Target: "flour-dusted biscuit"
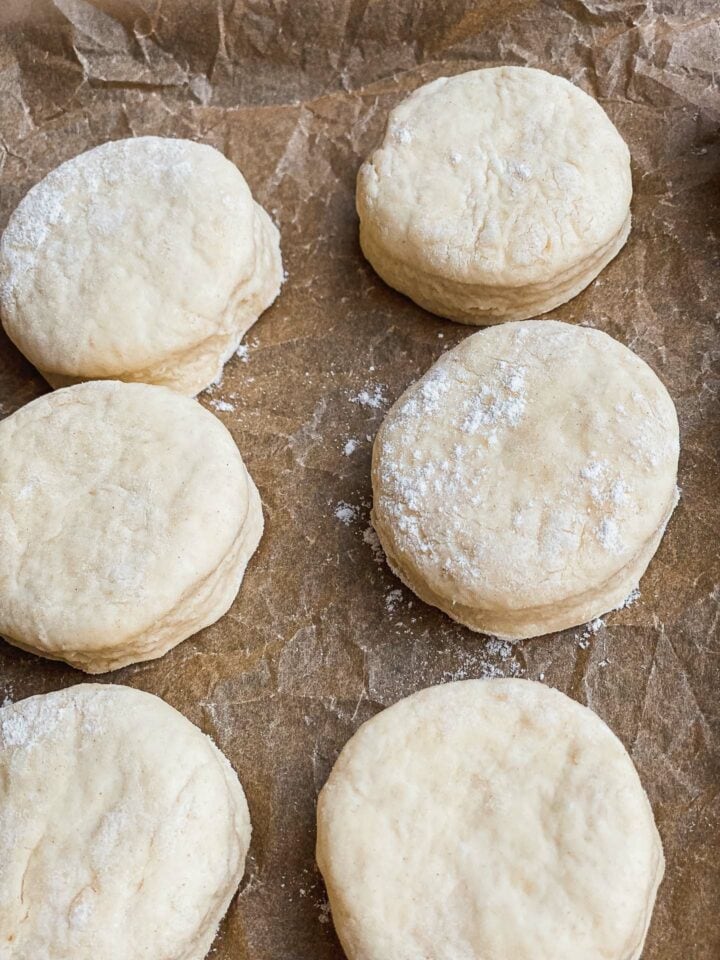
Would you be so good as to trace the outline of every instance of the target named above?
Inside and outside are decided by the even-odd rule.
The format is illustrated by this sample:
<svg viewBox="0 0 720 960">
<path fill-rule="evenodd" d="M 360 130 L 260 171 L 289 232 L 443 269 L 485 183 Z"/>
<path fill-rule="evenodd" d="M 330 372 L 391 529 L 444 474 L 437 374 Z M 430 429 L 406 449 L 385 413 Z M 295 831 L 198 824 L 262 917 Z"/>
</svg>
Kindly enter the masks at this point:
<svg viewBox="0 0 720 960">
<path fill-rule="evenodd" d="M 349 960 L 639 960 L 664 866 L 662 847 L 649 803 L 631 759 L 618 739 L 594 713 L 555 690 L 527 680 L 469 680 L 432 687 L 404 699 L 364 724 L 344 747 L 318 800 L 317 860 L 326 883 L 336 930 Z"/>
<path fill-rule="evenodd" d="M 215 148 L 187 140 L 153 137 L 108 142 L 60 165 L 28 192 L 11 217 L 0 244 L 0 314 L 9 337 L 54 387 L 88 379 L 115 379 L 161 384 L 193 396 L 213 382 L 246 331 L 278 295 L 282 274 L 278 232 L 263 209 L 254 200 L 241 172 Z"/>
<path fill-rule="evenodd" d="M 0 634 L 17 646 L 95 673 L 157 657 L 224 614 L 237 594 L 248 561 L 260 540 L 263 524 L 260 496 L 225 425 L 195 401 L 163 387 L 94 380 L 40 397 L 0 423 Z"/>
<path fill-rule="evenodd" d="M 0 956 L 5 960 L 181 960 L 202 960 L 207 954 L 219 924 L 242 877 L 252 829 L 243 789 L 226 758 L 199 729 L 159 698 L 124 686 L 83 684 L 0 708 Z"/>
<path fill-rule="evenodd" d="M 392 569 L 419 596 L 472 629 L 514 640 L 574 627 L 615 607 L 636 587 L 658 545 L 677 500 L 678 424 L 673 402 L 654 372 L 633 352 L 600 331 L 547 320 L 507 323 L 472 335 L 441 357 L 422 379 L 410 387 L 389 412 L 375 440 L 373 455 L 373 523 Z"/>
<path fill-rule="evenodd" d="M 625 244 L 630 228 L 631 173 L 628 148 L 599 104 L 570 82 L 541 70 L 517 67 L 475 70 L 452 78 L 441 78 L 420 88 L 391 111 L 383 143 L 361 168 L 356 189 L 362 250 L 382 279 L 430 311 L 461 322 L 480 325 L 535 316 L 568 301 L 588 285 Z"/>
</svg>

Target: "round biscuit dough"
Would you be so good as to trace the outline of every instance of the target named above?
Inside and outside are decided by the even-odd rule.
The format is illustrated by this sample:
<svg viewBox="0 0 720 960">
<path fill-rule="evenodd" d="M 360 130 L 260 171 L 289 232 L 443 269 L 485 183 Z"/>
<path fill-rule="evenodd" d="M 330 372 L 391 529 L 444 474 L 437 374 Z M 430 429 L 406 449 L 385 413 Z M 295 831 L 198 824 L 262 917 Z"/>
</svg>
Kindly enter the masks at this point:
<svg viewBox="0 0 720 960">
<path fill-rule="evenodd" d="M 673 402 L 654 372 L 630 350 L 598 330 L 545 320 L 508 323 L 476 333 L 442 356 L 391 408 L 376 438 L 373 453 L 373 523 L 392 569 L 414 592 L 470 628 L 512 640 L 531 637 L 581 624 L 619 605 L 634 590 L 653 555 L 677 500 L 678 424 Z"/>
<path fill-rule="evenodd" d="M 632 189 L 629 149 L 599 104 L 570 82 L 541 70 L 519 67 L 501 67 L 473 71 L 422 86 L 391 111 L 382 144 L 360 168 L 357 191 L 361 246 L 366 257 L 386 282 L 432 312 L 465 323 L 479 325 L 531 317 L 549 311 L 580 293 L 621 249 L 629 233 Z"/>
<path fill-rule="evenodd" d="M 221 422 L 196 402 L 161 386 L 95 380 L 42 396 L 0 423 L 0 634 L 19 647 L 97 673 L 157 657 L 224 614 L 236 596 L 248 561 L 259 543 L 263 525 L 260 498 L 231 435 Z"/>
<path fill-rule="evenodd" d="M 649 803 L 631 760 L 620 741 L 594 713 L 555 690 L 528 680 L 467 680 L 428 688 L 395 704 L 364 724 L 344 747 L 318 800 L 317 860 L 327 886 L 335 927 L 349 960 L 634 960 L 640 957 L 665 861 Z"/>
<path fill-rule="evenodd" d="M 181 139 L 142 137 L 105 143 L 60 165 L 29 191 L 11 217 L 0 244 L 0 313 L 7 335 L 55 388 L 88 379 L 115 379 L 161 384 L 193 396 L 213 382 L 249 327 L 277 296 L 282 278 L 278 231 L 255 200 L 236 166 L 211 146 Z"/>
<path fill-rule="evenodd" d="M 31 698 L 0 709 L 0 955 L 6 960 L 127 960 L 170 958 L 196 960 L 204 958 L 242 877 L 252 828 L 243 789 L 226 758 L 198 728 L 157 697 L 122 686 L 86 684 Z"/>
</svg>

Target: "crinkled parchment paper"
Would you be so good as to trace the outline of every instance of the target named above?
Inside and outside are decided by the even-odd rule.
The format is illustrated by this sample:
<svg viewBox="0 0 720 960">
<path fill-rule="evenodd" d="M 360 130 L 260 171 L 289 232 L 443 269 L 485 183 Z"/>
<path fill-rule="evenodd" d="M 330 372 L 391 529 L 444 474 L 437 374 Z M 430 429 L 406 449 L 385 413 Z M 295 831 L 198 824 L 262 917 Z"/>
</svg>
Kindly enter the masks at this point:
<svg viewBox="0 0 720 960">
<path fill-rule="evenodd" d="M 237 768 L 248 795 L 255 830 L 247 874 L 213 954 L 226 960 L 335 960 L 341 957 L 313 856 L 315 798 L 340 747 L 361 722 L 398 698 L 429 684 L 468 676 L 519 676 L 543 679 L 597 710 L 629 747 L 652 801 L 669 861 L 644 960 L 716 960 L 720 954 L 720 509 L 718 502 L 720 254 L 720 8 L 716 0 L 451 0 L 447 3 L 380 0 L 133 0 L 0 0 L 0 226 L 29 187 L 61 161 L 108 139 L 147 134 L 191 137 L 214 145 L 236 162 L 281 229 L 287 280 L 279 300 L 253 329 L 219 385 L 200 398 L 231 430 L 261 491 L 268 528 L 236 602 L 226 618 L 154 663 L 127 668 L 107 678 L 160 694 L 213 736 Z M 513 646 L 473 635 L 415 599 L 387 570 L 368 530 L 370 444 L 386 407 L 444 351 L 471 331 L 431 316 L 385 287 L 359 255 L 353 196 L 356 168 L 380 135 L 387 110 L 408 92 L 436 76 L 501 63 L 539 66 L 564 75 L 598 98 L 631 146 L 635 189 L 633 230 L 626 249 L 583 294 L 553 315 L 599 327 L 637 351 L 662 377 L 678 405 L 682 434 L 681 501 L 636 602 L 592 625 Z M 0 702 L 73 684 L 83 675 L 0 644 Z M 48 388 L 3 337 L 0 347 L 0 414 L 7 415 Z"/>
</svg>

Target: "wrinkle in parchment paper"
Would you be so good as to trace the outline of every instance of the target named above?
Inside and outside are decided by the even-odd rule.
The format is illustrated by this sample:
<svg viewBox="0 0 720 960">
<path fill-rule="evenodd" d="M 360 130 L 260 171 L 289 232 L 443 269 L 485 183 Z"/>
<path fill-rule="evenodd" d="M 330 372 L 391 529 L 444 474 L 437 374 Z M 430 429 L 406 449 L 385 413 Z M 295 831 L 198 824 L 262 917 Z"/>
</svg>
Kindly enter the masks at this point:
<svg viewBox="0 0 720 960">
<path fill-rule="evenodd" d="M 424 685 L 469 677 L 518 676 L 541 679 L 589 705 L 611 725 L 631 752 L 653 804 L 666 851 L 667 867 L 644 960 L 715 960 L 720 954 L 720 564 L 719 458 L 720 166 L 719 10 L 715 0 L 454 0 L 448 4 L 386 0 L 173 0 L 5 0 L 0 11 L 0 227 L 26 190 L 58 163 L 108 139 L 146 134 L 190 137 L 215 145 L 237 164 L 280 227 L 287 278 L 280 299 L 251 331 L 219 383 L 200 398 L 231 429 L 262 494 L 267 531 L 229 615 L 157 662 L 130 667 L 106 678 L 160 694 L 213 736 L 238 770 L 248 795 L 254 830 L 246 876 L 217 941 L 214 956 L 236 960 L 341 960 L 314 858 L 314 800 L 341 746 L 365 718 Z M 387 110 L 414 88 L 438 76 L 501 63 L 537 66 L 565 75 L 600 100 L 632 148 L 634 191 L 632 237 L 623 252 L 582 295 L 553 313 L 558 319 L 595 325 L 630 346 L 657 370 L 676 402 L 681 425 L 680 504 L 634 602 L 584 627 L 514 645 L 472 634 L 416 599 L 390 574 L 369 524 L 371 443 L 385 412 L 406 386 L 470 331 L 429 315 L 383 285 L 359 254 L 353 193 L 357 167 L 381 136 Z M 0 644 L 0 702 L 81 682 L 84 675 Z M 43 379 L 1 338 L 0 416 L 48 390 Z"/>
</svg>

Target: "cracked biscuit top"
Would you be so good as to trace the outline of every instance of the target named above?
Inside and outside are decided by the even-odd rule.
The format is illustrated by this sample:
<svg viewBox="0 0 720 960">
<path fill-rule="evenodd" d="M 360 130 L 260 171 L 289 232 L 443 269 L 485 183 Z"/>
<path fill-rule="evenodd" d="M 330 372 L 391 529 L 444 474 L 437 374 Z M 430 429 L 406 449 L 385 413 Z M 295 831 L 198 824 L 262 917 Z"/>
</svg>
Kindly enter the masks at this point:
<svg viewBox="0 0 720 960">
<path fill-rule="evenodd" d="M 418 89 L 391 112 L 383 142 L 359 171 L 357 202 L 361 222 L 387 254 L 426 272 L 461 282 L 511 287 L 539 283 L 572 271 L 619 235 L 627 221 L 632 190 L 629 149 L 600 105 L 571 82 L 540 70 L 516 67 L 477 70 L 451 78 L 440 78 Z"/>
</svg>

